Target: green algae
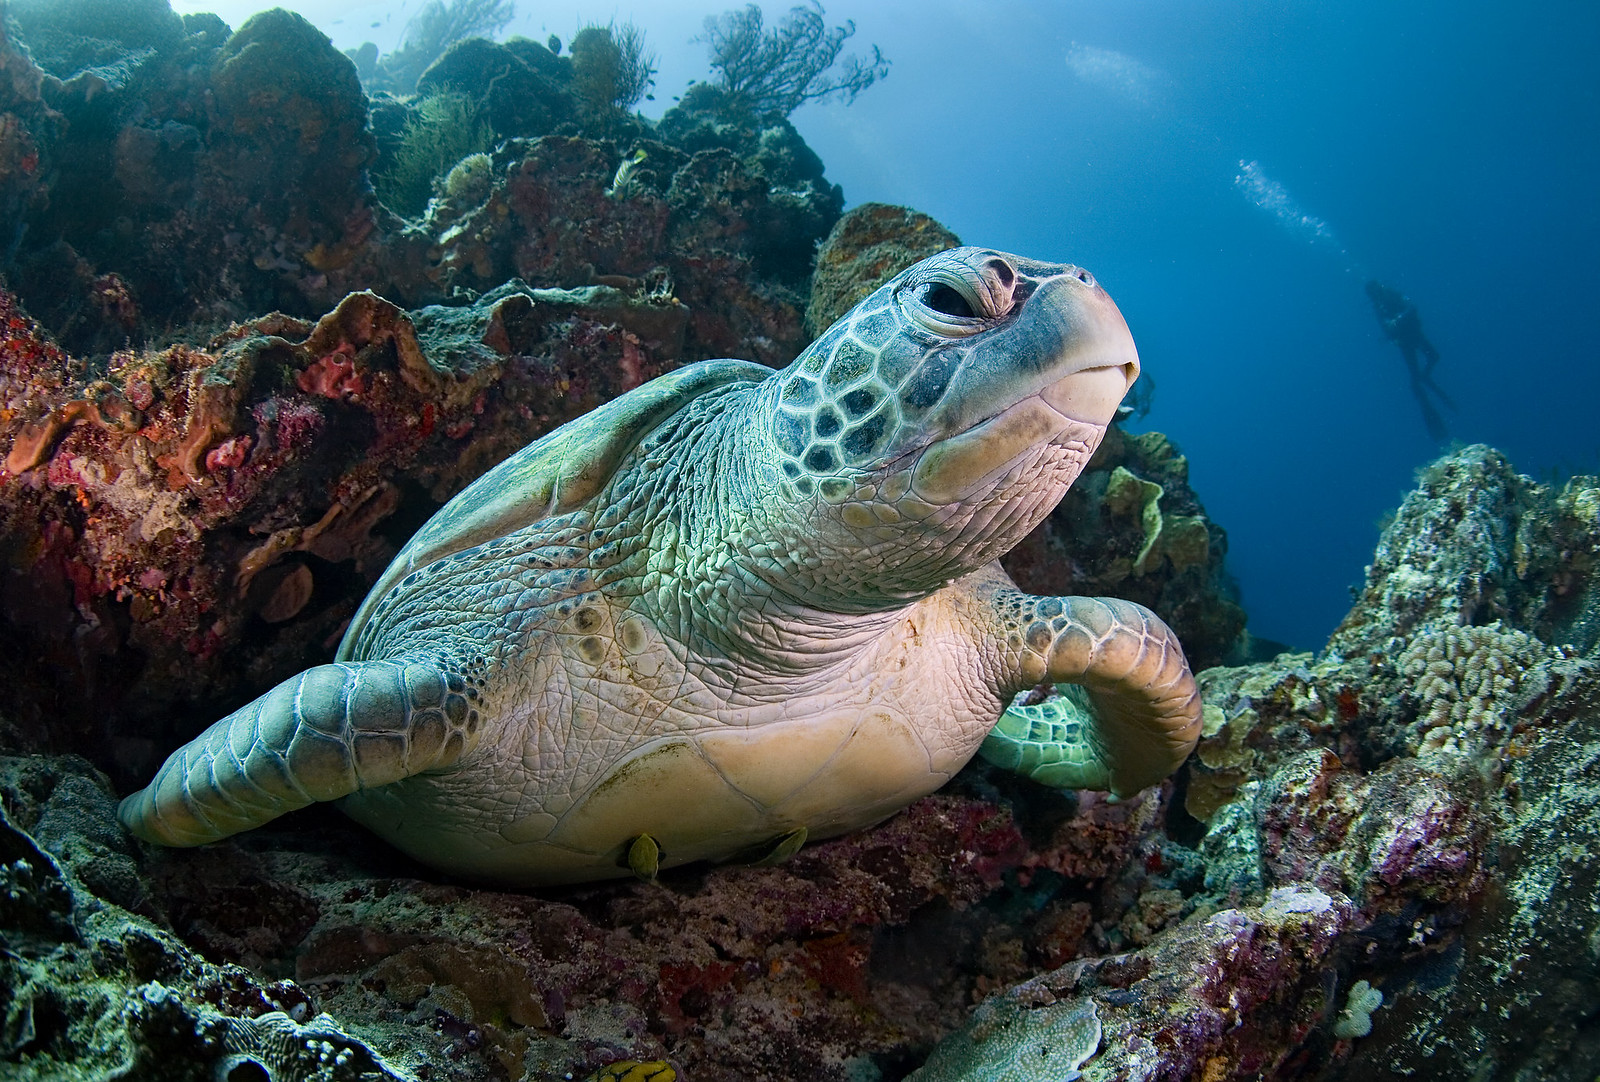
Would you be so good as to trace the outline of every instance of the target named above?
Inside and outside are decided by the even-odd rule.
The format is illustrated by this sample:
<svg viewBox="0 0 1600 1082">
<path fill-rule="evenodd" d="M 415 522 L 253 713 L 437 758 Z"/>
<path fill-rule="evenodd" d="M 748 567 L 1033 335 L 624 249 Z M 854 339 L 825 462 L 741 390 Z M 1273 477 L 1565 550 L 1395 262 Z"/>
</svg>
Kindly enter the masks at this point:
<svg viewBox="0 0 1600 1082">
<path fill-rule="evenodd" d="M 978 1008 L 965 1028 L 939 1045 L 922 1068 L 910 1075 L 910 1082 L 1070 1082 L 1081 1077 L 1080 1067 L 1098 1050 L 1103 1030 L 1094 1000 L 1077 998 L 1030 1010 L 1004 999 L 994 999 Z"/>
</svg>

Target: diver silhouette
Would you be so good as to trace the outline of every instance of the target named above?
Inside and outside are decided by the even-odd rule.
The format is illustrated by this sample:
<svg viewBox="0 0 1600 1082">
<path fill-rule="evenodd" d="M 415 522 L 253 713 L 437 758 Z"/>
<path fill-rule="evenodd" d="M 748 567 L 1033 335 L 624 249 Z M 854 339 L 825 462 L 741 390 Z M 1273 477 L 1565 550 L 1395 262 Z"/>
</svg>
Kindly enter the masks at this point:
<svg viewBox="0 0 1600 1082">
<path fill-rule="evenodd" d="M 1416 305 L 1399 291 L 1376 280 L 1367 280 L 1365 289 L 1386 335 L 1400 350 L 1408 369 L 1412 393 L 1417 399 L 1429 434 L 1436 441 L 1443 442 L 1449 438 L 1443 419 L 1429 397 L 1430 392 L 1446 407 L 1453 410 L 1455 405 L 1433 379 L 1431 374 L 1439 359 L 1438 351 L 1424 334 Z"/>
</svg>

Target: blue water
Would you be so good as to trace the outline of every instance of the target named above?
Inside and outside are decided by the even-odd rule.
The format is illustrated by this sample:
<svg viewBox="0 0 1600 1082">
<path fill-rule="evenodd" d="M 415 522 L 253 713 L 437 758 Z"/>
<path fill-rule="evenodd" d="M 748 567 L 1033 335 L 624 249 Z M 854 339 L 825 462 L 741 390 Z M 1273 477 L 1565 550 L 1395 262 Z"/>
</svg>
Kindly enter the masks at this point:
<svg viewBox="0 0 1600 1082">
<path fill-rule="evenodd" d="M 855 6 L 861 37 L 883 45 L 895 68 L 851 107 L 806 107 L 795 120 L 851 200 L 905 201 L 942 219 L 967 241 L 1078 262 L 1093 270 L 1122 305 L 1158 390 L 1146 425 L 1170 433 L 1190 459 L 1195 490 L 1230 535 L 1230 558 L 1255 634 L 1317 649 L 1349 606 L 1386 515 L 1441 446 L 1428 438 L 1398 350 L 1384 337 L 1362 288 L 1364 271 L 1409 294 L 1442 358 L 1434 374 L 1459 408 L 1444 415 L 1453 439 L 1501 447 L 1526 474 L 1600 471 L 1600 6 L 1582 2 L 1507 6 L 1449 2 L 1123 2 L 1115 4 L 935 5 L 890 3 Z M 1325 228 L 1320 232 L 1256 205 L 1233 181 L 1247 160 Z"/>
<path fill-rule="evenodd" d="M 1195 490 L 1230 535 L 1229 567 L 1240 584 L 1254 633 L 1305 649 L 1319 648 L 1348 607 L 1386 515 L 1442 446 L 1428 437 L 1397 349 L 1384 338 L 1361 286 L 1369 273 L 1409 294 L 1442 358 L 1435 375 L 1458 407 L 1444 416 L 1454 440 L 1493 443 L 1529 474 L 1600 472 L 1600 61 L 1600 6 L 1586 0 L 1509 5 L 1449 0 L 1120 1 L 1116 3 L 831 0 L 829 20 L 855 19 L 859 42 L 880 44 L 894 69 L 852 105 L 805 105 L 793 118 L 851 204 L 874 200 L 908 204 L 938 217 L 968 242 L 1088 266 L 1121 303 L 1158 391 L 1145 425 L 1170 433 L 1190 459 Z M 655 116 L 688 80 L 707 76 L 703 46 L 690 43 L 704 17 L 733 3 L 524 3 L 508 33 L 568 36 L 582 21 L 634 20 L 661 55 Z M 346 47 L 369 37 L 389 50 L 415 3 L 309 1 L 296 6 Z M 1280 216 L 1233 182 L 1247 161 L 1304 217 Z M 262 3 L 198 1 L 177 10 L 215 9 L 236 26 Z M 790 5 L 763 4 L 771 23 Z"/>
</svg>

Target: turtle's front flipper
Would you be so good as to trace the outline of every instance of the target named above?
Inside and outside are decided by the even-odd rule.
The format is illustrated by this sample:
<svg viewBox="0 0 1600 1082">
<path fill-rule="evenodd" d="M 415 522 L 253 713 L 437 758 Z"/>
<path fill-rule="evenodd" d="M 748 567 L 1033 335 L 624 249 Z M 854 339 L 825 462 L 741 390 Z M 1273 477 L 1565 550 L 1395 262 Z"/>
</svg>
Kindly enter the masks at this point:
<svg viewBox="0 0 1600 1082">
<path fill-rule="evenodd" d="M 480 722 L 462 677 L 431 660 L 395 660 L 324 664 L 293 677 L 218 722 L 169 757 L 149 786 L 121 801 L 119 819 L 132 833 L 146 840 L 172 846 L 200 845 L 255 827 L 287 812 L 454 763 L 476 741 Z"/>
<path fill-rule="evenodd" d="M 1059 787 L 1102 789 L 1124 798 L 1165 778 L 1180 765 L 1194 747 L 1200 733 L 1202 705 L 1198 690 L 1175 634 L 1145 607 L 1120 599 L 1034 596 L 997 585 L 986 593 L 1001 642 L 998 688 L 1004 700 L 1043 684 L 1076 684 L 1082 687 L 1036 707 L 1012 706 L 982 745 L 984 758 Z"/>
</svg>

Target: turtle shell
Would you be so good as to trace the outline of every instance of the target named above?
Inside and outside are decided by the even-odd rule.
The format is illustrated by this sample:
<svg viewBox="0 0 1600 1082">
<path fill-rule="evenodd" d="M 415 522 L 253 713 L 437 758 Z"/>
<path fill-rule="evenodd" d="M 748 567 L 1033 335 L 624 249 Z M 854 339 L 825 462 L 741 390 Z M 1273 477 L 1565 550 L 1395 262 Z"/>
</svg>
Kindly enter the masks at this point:
<svg viewBox="0 0 1600 1082">
<path fill-rule="evenodd" d="M 571 511 L 599 493 L 625 457 L 653 429 L 703 393 L 734 382 L 765 380 L 774 370 L 755 362 L 724 359 L 693 363 L 659 377 L 550 432 L 493 467 L 444 505 L 405 545 L 373 587 L 351 621 L 338 650 L 337 661 L 352 660 L 353 647 L 379 601 L 407 575 L 452 554 L 506 535 L 539 520 Z"/>
</svg>

